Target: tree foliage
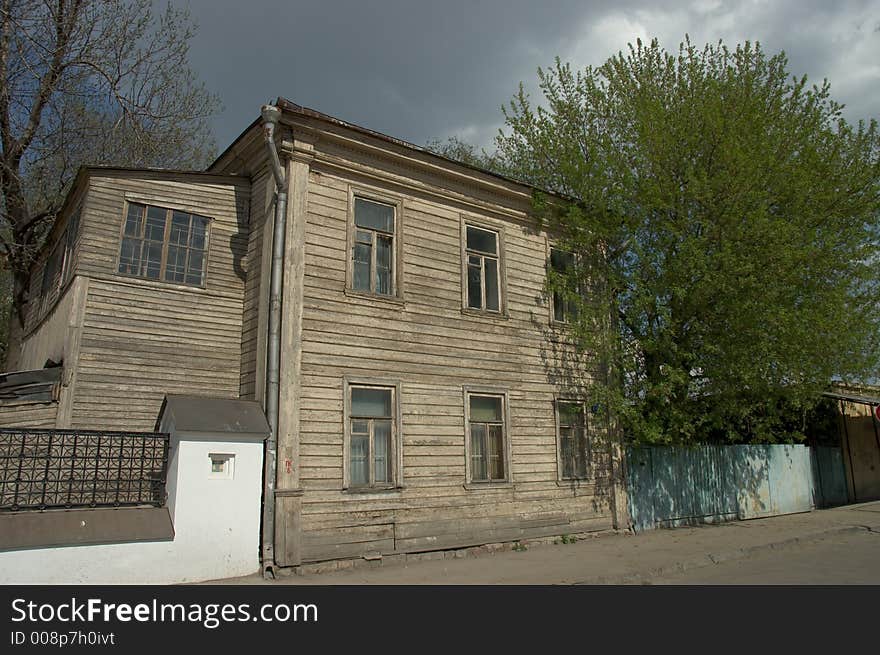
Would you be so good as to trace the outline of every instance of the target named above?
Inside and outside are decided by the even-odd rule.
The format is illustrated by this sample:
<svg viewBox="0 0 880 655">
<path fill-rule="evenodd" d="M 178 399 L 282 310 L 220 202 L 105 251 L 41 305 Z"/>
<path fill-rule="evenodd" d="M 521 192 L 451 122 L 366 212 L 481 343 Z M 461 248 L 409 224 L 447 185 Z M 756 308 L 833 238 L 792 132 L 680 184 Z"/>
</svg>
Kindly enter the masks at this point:
<svg viewBox="0 0 880 655">
<path fill-rule="evenodd" d="M 219 110 L 219 102 L 196 79 L 188 64 L 188 44 L 195 30 L 187 12 L 168 7 L 161 14 L 153 11 L 151 0 L 0 0 L 0 201 L 0 256 L 13 281 L 14 318 L 18 318 L 26 296 L 28 271 L 48 227 L 54 219 L 70 183 L 81 165 L 155 166 L 173 168 L 202 168 L 215 149 L 205 118 Z"/>
<path fill-rule="evenodd" d="M 445 142 L 435 138 L 427 142 L 426 149 L 444 157 L 478 168 L 501 174 L 505 174 L 503 163 L 496 154 L 467 142 L 457 136 L 450 136 Z"/>
<path fill-rule="evenodd" d="M 758 44 L 694 46 L 686 39 L 675 56 L 656 43 L 638 43 L 599 66 L 577 71 L 557 60 L 550 70 L 538 70 L 542 101 L 536 107 L 522 89 L 505 110 L 506 126 L 497 139 L 499 154 L 512 174 L 552 193 L 536 195 L 536 209 L 563 248 L 577 255 L 569 274 L 550 275 L 550 287 L 580 305 L 574 337 L 603 365 L 589 389 L 620 417 L 627 436 L 643 442 L 684 443 L 714 439 L 768 441 L 802 437 L 804 416 L 831 380 L 876 378 L 878 370 L 880 238 L 880 142 L 875 121 L 848 124 L 827 83 L 808 85 L 806 77 L 792 77 L 785 54 L 766 55 Z"/>
</svg>

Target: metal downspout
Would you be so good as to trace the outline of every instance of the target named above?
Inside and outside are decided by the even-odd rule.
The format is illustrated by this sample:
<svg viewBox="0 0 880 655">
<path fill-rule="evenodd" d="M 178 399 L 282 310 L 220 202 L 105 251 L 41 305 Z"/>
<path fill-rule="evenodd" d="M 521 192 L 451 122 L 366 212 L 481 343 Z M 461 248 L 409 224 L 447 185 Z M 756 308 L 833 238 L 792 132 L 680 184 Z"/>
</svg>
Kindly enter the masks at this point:
<svg viewBox="0 0 880 655">
<path fill-rule="evenodd" d="M 275 577 L 274 544 L 277 441 L 279 414 L 280 347 L 281 335 L 281 317 L 283 286 L 283 269 L 286 227 L 287 199 L 288 195 L 284 171 L 281 165 L 274 139 L 275 128 L 282 112 L 277 107 L 265 104 L 262 108 L 263 128 L 276 188 L 276 196 L 271 269 L 270 277 L 269 326 L 267 350 L 267 371 L 265 405 L 270 434 L 266 444 L 264 462 L 264 494 L 262 525 L 262 571 L 264 578 L 271 579 Z"/>
</svg>

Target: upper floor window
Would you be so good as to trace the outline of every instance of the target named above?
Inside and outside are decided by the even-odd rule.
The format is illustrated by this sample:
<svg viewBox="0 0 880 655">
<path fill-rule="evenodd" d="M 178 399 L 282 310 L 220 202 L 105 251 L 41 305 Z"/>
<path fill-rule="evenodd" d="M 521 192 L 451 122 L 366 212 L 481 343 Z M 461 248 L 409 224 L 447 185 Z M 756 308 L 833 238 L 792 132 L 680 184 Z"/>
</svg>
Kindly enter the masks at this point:
<svg viewBox="0 0 880 655">
<path fill-rule="evenodd" d="M 568 252 L 551 247 L 550 256 L 550 269 L 559 277 L 559 285 L 554 287 L 552 294 L 552 309 L 553 321 L 561 323 L 571 323 L 577 320 L 578 310 L 576 302 L 564 287 L 566 281 L 562 277 L 572 272 L 575 266 L 575 257 L 573 253 Z"/>
<path fill-rule="evenodd" d="M 560 400 L 556 402 L 556 410 L 558 431 L 560 470 L 560 478 L 565 479 L 578 479 L 587 477 L 590 448 L 586 426 L 585 408 L 583 402 Z"/>
<path fill-rule="evenodd" d="M 40 305 L 37 313 L 42 313 L 54 304 L 58 297 L 59 293 L 72 278 L 74 265 L 73 258 L 79 223 L 80 211 L 78 207 L 67 219 L 67 225 L 50 252 L 43 267 L 40 289 Z"/>
<path fill-rule="evenodd" d="M 47 259 L 43 269 L 43 275 L 41 283 L 41 297 L 45 302 L 52 292 L 57 289 L 66 247 L 66 240 L 62 235 L 62 239 L 57 242 Z"/>
<path fill-rule="evenodd" d="M 498 232 L 470 225 L 465 228 L 466 249 L 465 247 L 467 291 L 467 308 L 497 312 L 501 312 L 501 290 L 499 240 Z"/>
<path fill-rule="evenodd" d="M 354 243 L 352 249 L 352 264 L 351 287 L 355 290 L 381 295 L 396 296 L 395 280 L 395 206 L 359 197 L 354 197 Z"/>
<path fill-rule="evenodd" d="M 118 272 L 139 277 L 197 286 L 204 286 L 209 218 L 187 212 L 131 202 L 129 206 L 122 237 L 119 259 Z"/>
<path fill-rule="evenodd" d="M 64 285 L 73 277 L 75 248 L 78 237 L 79 227 L 80 223 L 81 207 L 77 207 L 71 214 L 68 220 L 65 239 L 65 250 L 62 277 L 62 285 Z"/>
</svg>

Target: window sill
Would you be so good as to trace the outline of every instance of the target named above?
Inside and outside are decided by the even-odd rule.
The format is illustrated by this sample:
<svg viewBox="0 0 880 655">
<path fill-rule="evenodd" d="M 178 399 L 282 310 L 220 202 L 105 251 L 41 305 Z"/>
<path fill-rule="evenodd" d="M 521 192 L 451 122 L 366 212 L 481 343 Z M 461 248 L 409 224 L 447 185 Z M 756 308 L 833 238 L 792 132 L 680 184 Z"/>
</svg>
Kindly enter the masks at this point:
<svg viewBox="0 0 880 655">
<path fill-rule="evenodd" d="M 116 281 L 137 285 L 145 286 L 157 289 L 204 293 L 208 291 L 207 285 L 188 285 L 175 282 L 136 276 L 114 271 L 109 273 Z"/>
<path fill-rule="evenodd" d="M 388 296 L 355 290 L 347 287 L 344 291 L 345 295 L 349 297 L 371 301 L 375 301 L 401 307 L 405 306 L 405 301 L 402 297 L 396 296 Z"/>
<path fill-rule="evenodd" d="M 473 482 L 465 483 L 462 485 L 465 490 L 489 490 L 512 489 L 514 485 L 511 481 L 499 481 L 495 482 L 491 481 L 483 482 Z"/>
<path fill-rule="evenodd" d="M 510 316 L 505 312 L 496 312 L 488 310 L 481 310 L 470 308 L 461 308 L 461 314 L 469 316 L 499 320 L 508 320 Z"/>
<path fill-rule="evenodd" d="M 347 494 L 355 494 L 359 495 L 366 494 L 391 494 L 398 493 L 405 488 L 402 486 L 393 486 L 389 487 L 356 487 L 344 488 L 343 492 Z"/>
</svg>

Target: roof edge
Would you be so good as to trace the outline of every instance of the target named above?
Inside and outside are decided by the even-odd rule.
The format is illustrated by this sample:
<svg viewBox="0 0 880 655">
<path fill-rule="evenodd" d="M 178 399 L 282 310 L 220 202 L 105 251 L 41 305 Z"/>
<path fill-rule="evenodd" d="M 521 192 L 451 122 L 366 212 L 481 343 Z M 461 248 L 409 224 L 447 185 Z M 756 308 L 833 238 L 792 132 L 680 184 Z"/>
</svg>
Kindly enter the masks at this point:
<svg viewBox="0 0 880 655">
<path fill-rule="evenodd" d="M 452 164 L 487 175 L 511 184 L 537 191 L 541 190 L 525 182 L 487 169 L 460 161 L 437 153 L 426 148 L 412 143 L 332 116 L 316 110 L 298 104 L 279 96 L 276 102 L 279 107 L 284 111 L 305 117 L 316 119 L 324 122 L 351 130 L 431 157 L 443 162 Z"/>
</svg>

